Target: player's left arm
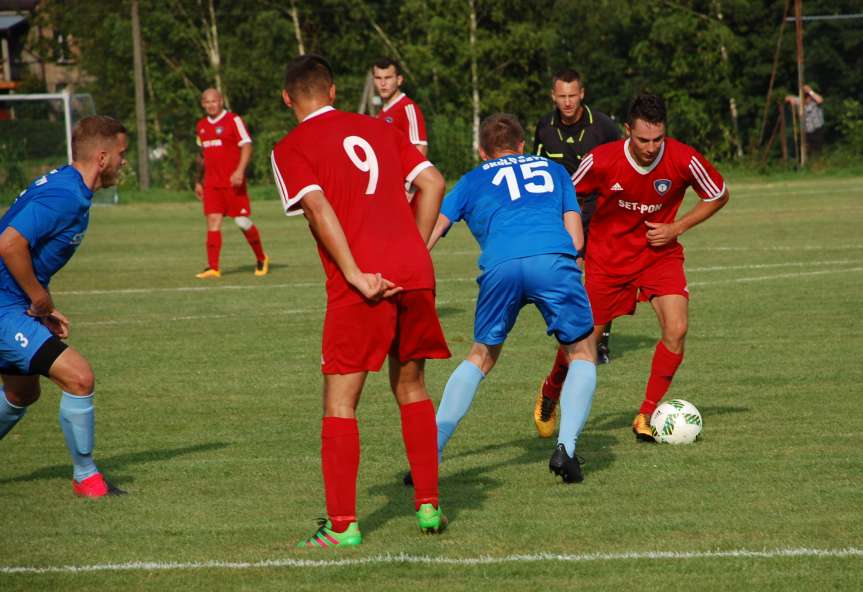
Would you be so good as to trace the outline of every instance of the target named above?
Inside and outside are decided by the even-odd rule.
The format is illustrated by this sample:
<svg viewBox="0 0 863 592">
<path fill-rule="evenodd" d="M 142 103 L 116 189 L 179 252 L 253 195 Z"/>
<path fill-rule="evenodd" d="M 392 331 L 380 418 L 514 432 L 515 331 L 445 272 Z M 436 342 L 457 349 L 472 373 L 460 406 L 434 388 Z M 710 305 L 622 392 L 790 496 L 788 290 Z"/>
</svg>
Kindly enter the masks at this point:
<svg viewBox="0 0 863 592">
<path fill-rule="evenodd" d="M 682 217 L 671 223 L 656 223 L 647 221 L 644 223 L 648 226 L 647 237 L 650 246 L 659 247 L 669 243 L 693 227 L 710 218 L 726 205 L 730 196 L 727 187 L 720 197 L 709 201 L 700 199 L 696 205 Z"/>
<path fill-rule="evenodd" d="M 572 211 L 566 211 L 563 218 L 565 228 L 571 237 L 575 248 L 578 253 L 581 253 L 584 246 L 584 237 L 581 216 L 578 212 Z"/>
<path fill-rule="evenodd" d="M 431 234 L 427 242 L 427 247 L 430 252 L 432 250 L 442 236 L 446 234 L 452 224 L 449 218 L 443 214 L 439 214 Z"/>
<path fill-rule="evenodd" d="M 415 207 L 415 219 L 420 235 L 424 242 L 428 244 L 437 220 L 446 186 L 442 174 L 433 166 L 429 166 L 421 171 L 411 182 L 419 189 L 416 199 L 418 201 Z"/>
<path fill-rule="evenodd" d="M 245 173 L 252 155 L 252 140 L 246 127 L 240 116 L 234 115 L 234 123 L 240 139 L 238 145 L 240 148 L 240 157 L 236 168 L 231 175 L 230 180 L 231 184 L 236 187 L 242 185 L 245 179 Z"/>
<path fill-rule="evenodd" d="M 31 302 L 28 314 L 38 317 L 48 317 L 54 310 L 54 305 L 50 292 L 38 281 L 33 267 L 29 241 L 27 237 L 20 233 L 16 228 L 9 226 L 0 235 L 0 255 L 7 269 Z"/>
<path fill-rule="evenodd" d="M 322 191 L 313 189 L 302 198 L 302 210 L 315 237 L 334 260 L 347 281 L 360 292 L 367 300 L 376 301 L 393 295 L 403 290 L 383 277 L 379 273 L 364 273 L 357 265 L 342 227 L 335 212 Z"/>
</svg>

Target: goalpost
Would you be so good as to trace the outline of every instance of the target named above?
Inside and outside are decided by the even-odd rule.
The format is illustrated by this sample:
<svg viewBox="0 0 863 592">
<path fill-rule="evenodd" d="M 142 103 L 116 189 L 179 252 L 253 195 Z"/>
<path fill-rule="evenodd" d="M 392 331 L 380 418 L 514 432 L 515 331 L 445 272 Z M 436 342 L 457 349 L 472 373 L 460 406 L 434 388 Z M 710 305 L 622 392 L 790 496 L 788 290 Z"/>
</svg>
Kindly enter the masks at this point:
<svg viewBox="0 0 863 592">
<path fill-rule="evenodd" d="M 94 102 L 91 95 L 86 93 L 76 94 L 65 90 L 58 93 L 0 94 L 0 186 L 3 192 L 0 206 L 5 205 L 34 178 L 61 164 L 63 158 L 68 163 L 72 163 L 72 129 L 79 119 L 96 113 Z M 117 203 L 119 199 L 116 188 L 98 191 L 94 196 L 94 203 L 109 204 Z"/>
</svg>

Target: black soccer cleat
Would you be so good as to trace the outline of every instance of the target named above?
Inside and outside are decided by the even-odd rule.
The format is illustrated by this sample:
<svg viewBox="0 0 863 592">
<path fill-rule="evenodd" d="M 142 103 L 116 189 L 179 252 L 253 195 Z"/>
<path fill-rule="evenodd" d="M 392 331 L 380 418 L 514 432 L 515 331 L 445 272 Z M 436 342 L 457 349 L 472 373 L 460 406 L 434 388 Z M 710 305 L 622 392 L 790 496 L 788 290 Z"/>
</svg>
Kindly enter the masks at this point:
<svg viewBox="0 0 863 592">
<path fill-rule="evenodd" d="M 607 343 L 599 342 L 597 349 L 597 365 L 608 364 L 611 360 L 609 348 Z"/>
<path fill-rule="evenodd" d="M 408 470 L 403 477 L 403 483 L 405 487 L 413 487 L 414 483 L 413 482 L 412 473 Z"/>
<path fill-rule="evenodd" d="M 558 444 L 555 448 L 549 462 L 549 470 L 557 476 L 561 477 L 564 483 L 581 483 L 584 479 L 581 467 L 584 461 L 576 455 L 574 458 L 569 457 L 563 444 Z"/>
</svg>

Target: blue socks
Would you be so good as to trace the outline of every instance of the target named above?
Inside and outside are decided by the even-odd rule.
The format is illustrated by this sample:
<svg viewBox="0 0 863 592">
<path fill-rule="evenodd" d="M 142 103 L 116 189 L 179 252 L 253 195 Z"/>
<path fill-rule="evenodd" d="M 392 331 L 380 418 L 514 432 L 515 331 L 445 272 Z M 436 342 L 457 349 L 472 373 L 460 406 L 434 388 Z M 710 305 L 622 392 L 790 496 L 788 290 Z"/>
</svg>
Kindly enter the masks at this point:
<svg viewBox="0 0 863 592">
<path fill-rule="evenodd" d="M 5 394 L 0 388 L 0 441 L 7 434 L 26 413 L 27 407 L 21 407 L 10 404 Z"/>
<path fill-rule="evenodd" d="M 568 372 L 562 388 L 560 399 L 561 416 L 559 431 L 558 444 L 563 444 L 569 457 L 574 458 L 576 441 L 585 426 L 589 414 L 596 385 L 596 367 L 594 363 L 583 360 L 575 360 L 570 363 Z"/>
<path fill-rule="evenodd" d="M 471 362 L 464 360 L 453 372 L 446 385 L 436 416 L 438 435 L 438 450 L 439 460 L 445 446 L 461 420 L 468 411 L 480 383 L 485 376 L 479 368 Z"/>
<path fill-rule="evenodd" d="M 79 482 L 99 472 L 92 458 L 94 439 L 94 420 L 93 395 L 75 396 L 63 391 L 60 404 L 60 423 L 68 449 L 72 458 L 74 479 Z"/>
</svg>

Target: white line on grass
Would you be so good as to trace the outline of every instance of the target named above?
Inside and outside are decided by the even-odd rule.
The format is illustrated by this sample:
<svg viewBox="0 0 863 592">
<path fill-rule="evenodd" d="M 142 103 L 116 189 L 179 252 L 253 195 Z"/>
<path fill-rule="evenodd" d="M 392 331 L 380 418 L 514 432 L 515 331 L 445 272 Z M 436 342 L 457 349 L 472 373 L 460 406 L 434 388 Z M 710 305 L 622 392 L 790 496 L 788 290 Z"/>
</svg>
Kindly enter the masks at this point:
<svg viewBox="0 0 863 592">
<path fill-rule="evenodd" d="M 238 570 L 305 567 L 318 568 L 397 564 L 427 564 L 468 566 L 513 563 L 538 562 L 557 562 L 566 563 L 608 561 L 668 560 L 744 558 L 765 559 L 808 557 L 829 558 L 863 557 L 863 550 L 851 547 L 838 549 L 792 548 L 765 550 L 693 551 L 661 551 L 573 554 L 538 553 L 534 554 L 458 558 L 387 554 L 355 559 L 318 560 L 308 559 L 278 559 L 247 562 L 204 561 L 200 562 L 132 562 L 112 564 L 75 565 L 41 567 L 27 566 L 0 566 L 0 574 L 15 574 L 80 573 L 110 571 L 170 571 L 215 569 Z"/>
</svg>

